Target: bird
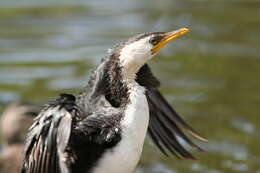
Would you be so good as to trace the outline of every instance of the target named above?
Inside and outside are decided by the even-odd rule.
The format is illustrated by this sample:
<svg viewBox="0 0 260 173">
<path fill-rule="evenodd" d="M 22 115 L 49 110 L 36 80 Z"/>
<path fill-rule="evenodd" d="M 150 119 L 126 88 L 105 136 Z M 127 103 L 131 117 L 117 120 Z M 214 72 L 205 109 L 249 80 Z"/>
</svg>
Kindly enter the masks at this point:
<svg viewBox="0 0 260 173">
<path fill-rule="evenodd" d="M 2 146 L 0 154 L 0 172 L 19 173 L 21 169 L 22 161 L 23 147 L 25 140 L 25 136 L 27 131 L 32 124 L 33 120 L 40 111 L 40 107 L 28 103 L 20 102 L 14 102 L 9 104 L 3 112 L 1 116 L 0 126 L 1 132 L 1 137 L 3 146 Z"/>
<path fill-rule="evenodd" d="M 175 155 L 175 157 L 196 160 L 187 150 L 183 145 L 178 138 L 181 138 L 188 144 L 199 151 L 204 150 L 187 137 L 186 132 L 203 141 L 208 140 L 191 128 L 174 110 L 162 95 L 159 90 L 160 82 L 153 74 L 147 63 L 158 53 L 160 49 L 176 38 L 183 35 L 189 31 L 187 28 L 181 28 L 177 30 L 169 32 L 153 32 L 140 34 L 118 44 L 114 48 L 110 49 L 96 69 L 92 71 L 86 85 L 77 96 L 69 94 L 62 94 L 56 99 L 48 103 L 36 118 L 34 123 L 30 128 L 27 135 L 24 152 L 24 159 L 21 173 L 132 173 L 136 167 L 140 159 L 147 132 L 156 146 L 167 156 Z"/>
</svg>

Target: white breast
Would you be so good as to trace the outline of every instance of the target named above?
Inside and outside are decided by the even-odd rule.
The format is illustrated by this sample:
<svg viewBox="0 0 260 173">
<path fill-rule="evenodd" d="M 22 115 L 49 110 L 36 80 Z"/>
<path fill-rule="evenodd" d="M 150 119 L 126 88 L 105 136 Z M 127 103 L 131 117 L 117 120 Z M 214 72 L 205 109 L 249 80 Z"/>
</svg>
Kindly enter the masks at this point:
<svg viewBox="0 0 260 173">
<path fill-rule="evenodd" d="M 130 92 L 130 102 L 125 111 L 125 115 L 121 123 L 122 129 L 122 138 L 115 148 L 105 153 L 102 158 L 99 162 L 96 168 L 93 169 L 92 173 L 132 173 L 134 170 L 140 158 L 142 151 L 143 145 L 147 130 L 149 121 L 149 113 L 148 104 L 144 93 L 144 89 L 137 84 L 135 84 L 132 88 Z"/>
</svg>

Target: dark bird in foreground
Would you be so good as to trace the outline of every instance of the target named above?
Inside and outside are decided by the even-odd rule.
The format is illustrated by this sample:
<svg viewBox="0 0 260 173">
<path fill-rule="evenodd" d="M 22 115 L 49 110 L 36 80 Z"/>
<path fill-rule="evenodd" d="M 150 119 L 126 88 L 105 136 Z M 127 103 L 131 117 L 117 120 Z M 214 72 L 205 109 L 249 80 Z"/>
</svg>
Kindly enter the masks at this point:
<svg viewBox="0 0 260 173">
<path fill-rule="evenodd" d="M 7 107 L 4 111 L 1 116 L 1 120 L 0 124 L 1 128 L 1 132 L 2 146 L 0 154 L 0 173 L 19 173 L 21 169 L 23 149 L 26 133 L 33 122 L 33 120 L 39 112 L 41 110 L 37 106 L 25 103 L 16 102 L 9 105 Z"/>
<path fill-rule="evenodd" d="M 158 90 L 160 83 L 150 70 L 146 63 L 165 45 L 172 40 L 188 32 L 188 29 L 183 28 L 176 31 L 170 32 L 162 32 L 146 33 L 133 37 L 111 49 L 96 70 L 91 73 L 90 78 L 87 85 L 77 97 L 67 94 L 61 94 L 59 98 L 47 105 L 39 114 L 29 131 L 25 147 L 24 159 L 22 173 L 132 173 L 134 170 L 140 158 L 146 133 L 148 132 L 156 146 L 166 155 L 172 154 L 180 158 L 195 159 L 183 146 L 177 138 L 181 138 L 192 147 L 200 151 L 203 151 L 187 137 L 181 129 L 185 129 L 189 133 L 200 140 L 207 141 L 187 125 L 170 106 Z"/>
</svg>

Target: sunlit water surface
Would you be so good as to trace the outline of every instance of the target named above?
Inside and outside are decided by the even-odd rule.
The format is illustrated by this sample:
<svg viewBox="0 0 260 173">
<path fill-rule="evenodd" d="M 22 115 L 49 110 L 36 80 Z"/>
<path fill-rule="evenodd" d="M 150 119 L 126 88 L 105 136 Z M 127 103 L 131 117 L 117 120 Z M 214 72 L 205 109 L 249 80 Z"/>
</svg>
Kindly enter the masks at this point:
<svg viewBox="0 0 260 173">
<path fill-rule="evenodd" d="M 76 94 L 86 83 L 89 71 L 97 65 L 108 49 L 118 42 L 138 33 L 154 31 L 169 31 L 183 27 L 188 27 L 191 32 L 175 41 L 161 52 L 150 64 L 154 72 L 162 81 L 161 91 L 183 118 L 197 130 L 209 139 L 209 143 L 201 143 L 197 141 L 207 152 L 203 153 L 192 152 L 200 161 L 196 162 L 164 157 L 147 139 L 143 156 L 136 173 L 233 173 L 237 172 L 260 173 L 260 129 L 259 125 L 260 85 L 260 37 L 259 33 L 260 23 L 260 2 L 250 1 L 208 1 L 134 0 L 122 3 L 118 1 L 66 1 L 47 1 L 33 0 L 25 1 L 11 0 L 0 2 L 0 98 L 1 110 L 9 101 L 24 100 L 41 104 L 56 97 L 59 92 L 66 92 Z"/>
</svg>

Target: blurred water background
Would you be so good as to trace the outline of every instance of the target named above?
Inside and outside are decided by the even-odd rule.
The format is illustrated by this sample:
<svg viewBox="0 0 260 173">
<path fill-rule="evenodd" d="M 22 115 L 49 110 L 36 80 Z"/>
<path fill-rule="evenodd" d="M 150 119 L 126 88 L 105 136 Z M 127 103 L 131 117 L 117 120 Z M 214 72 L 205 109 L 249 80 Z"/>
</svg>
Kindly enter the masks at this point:
<svg viewBox="0 0 260 173">
<path fill-rule="evenodd" d="M 143 156 L 136 173 L 237 173 L 241 172 L 250 173 L 260 173 L 260 129 L 259 125 L 260 97 L 260 1 L 222 0 L 179 0 L 142 0 L 120 1 L 114 0 L 104 1 L 98 0 L 94 1 L 46 0 L 0 0 L 0 107 L 1 111 L 8 102 L 22 100 L 41 104 L 56 97 L 59 92 L 66 92 L 76 94 L 85 85 L 88 78 L 89 71 L 96 66 L 109 48 L 127 38 L 138 33 L 154 31 L 169 31 L 184 27 L 188 27 L 192 32 L 180 38 L 162 50 L 150 64 L 154 72 L 162 82 L 161 90 L 180 115 L 198 131 L 209 139 L 209 143 L 199 143 L 208 153 L 201 153 L 192 152 L 200 161 L 196 162 L 164 157 L 147 139 Z"/>
</svg>

